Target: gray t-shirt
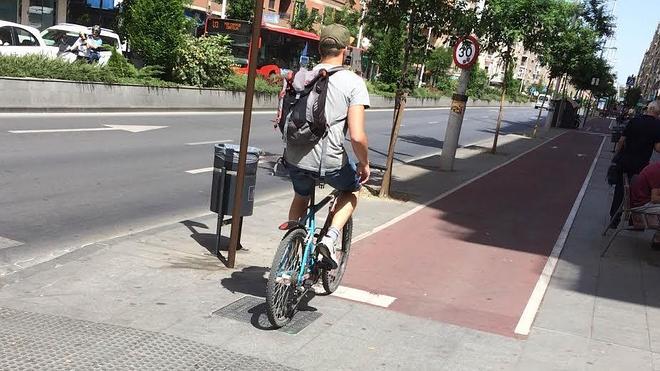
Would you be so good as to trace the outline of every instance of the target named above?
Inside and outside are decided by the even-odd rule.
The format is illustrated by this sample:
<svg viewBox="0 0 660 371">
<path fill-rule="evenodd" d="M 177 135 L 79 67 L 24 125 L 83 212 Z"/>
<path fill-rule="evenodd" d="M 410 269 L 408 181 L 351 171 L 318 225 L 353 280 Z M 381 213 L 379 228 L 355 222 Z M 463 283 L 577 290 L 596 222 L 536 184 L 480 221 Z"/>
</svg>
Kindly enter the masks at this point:
<svg viewBox="0 0 660 371">
<path fill-rule="evenodd" d="M 329 78 L 327 97 L 325 109 L 326 118 L 329 126 L 328 136 L 315 144 L 300 146 L 288 145 L 285 156 L 288 163 L 305 170 L 318 171 L 319 169 L 323 141 L 327 141 L 326 155 L 322 167 L 327 171 L 339 170 L 347 163 L 347 157 L 343 145 L 347 129 L 346 119 L 349 107 L 357 105 L 368 107 L 370 103 L 369 94 L 364 80 L 349 70 L 343 70 L 335 73 Z M 324 68 L 328 70 L 337 67 L 329 64 L 318 64 L 313 70 Z"/>
</svg>

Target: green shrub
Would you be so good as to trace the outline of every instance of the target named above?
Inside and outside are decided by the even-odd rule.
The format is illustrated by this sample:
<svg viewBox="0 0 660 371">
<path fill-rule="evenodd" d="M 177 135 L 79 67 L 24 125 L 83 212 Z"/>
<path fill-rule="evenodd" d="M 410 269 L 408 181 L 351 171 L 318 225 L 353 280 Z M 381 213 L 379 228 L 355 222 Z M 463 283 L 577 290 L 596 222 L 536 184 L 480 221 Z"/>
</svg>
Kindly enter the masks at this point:
<svg viewBox="0 0 660 371">
<path fill-rule="evenodd" d="M 433 99 L 437 99 L 447 97 L 447 94 L 435 88 L 431 87 L 424 87 L 420 88 L 413 89 L 412 96 L 418 98 Z"/>
<path fill-rule="evenodd" d="M 184 0 L 124 0 L 119 18 L 120 30 L 123 36 L 127 38 L 133 51 L 144 60 L 145 64 L 163 66 L 167 78 L 171 77 L 171 73 L 176 61 L 176 52 L 184 42 L 184 38 L 190 27 L 191 22 L 184 16 Z"/>
<path fill-rule="evenodd" d="M 173 70 L 173 77 L 175 81 L 183 84 L 204 87 L 218 87 L 223 85 L 232 72 L 231 66 L 233 62 L 233 58 L 229 47 L 231 40 L 226 36 L 213 36 L 197 38 L 190 36 L 185 38 L 184 42 L 177 51 L 177 60 Z"/>
<path fill-rule="evenodd" d="M 0 76 L 67 80 L 71 81 L 136 84 L 150 86 L 171 86 L 175 85 L 155 78 L 159 72 L 158 68 L 148 67 L 139 70 L 132 66 L 128 67 L 123 63 L 127 63 L 124 57 L 117 53 L 110 60 L 106 66 L 81 62 L 70 63 L 61 59 L 53 59 L 39 55 L 17 56 L 0 56 Z"/>
<path fill-rule="evenodd" d="M 255 82 L 255 92 L 259 93 L 270 94 L 277 94 L 281 91 L 282 87 L 281 80 L 271 82 L 257 75 Z M 245 91 L 247 83 L 247 75 L 241 74 L 233 74 L 228 77 L 223 85 L 224 89 L 232 91 Z"/>
</svg>

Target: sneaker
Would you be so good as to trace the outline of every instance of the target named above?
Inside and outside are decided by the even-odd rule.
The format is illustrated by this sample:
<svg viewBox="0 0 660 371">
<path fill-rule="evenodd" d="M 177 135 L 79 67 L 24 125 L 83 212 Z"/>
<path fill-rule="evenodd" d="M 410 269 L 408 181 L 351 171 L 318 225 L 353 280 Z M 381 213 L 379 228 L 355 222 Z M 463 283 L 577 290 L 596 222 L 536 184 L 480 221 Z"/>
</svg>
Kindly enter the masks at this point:
<svg viewBox="0 0 660 371">
<path fill-rule="evenodd" d="M 336 241 L 333 241 L 329 236 L 324 236 L 321 241 L 317 246 L 319 253 L 323 256 L 326 261 L 332 265 L 332 269 L 336 269 L 338 266 L 338 260 L 336 256 Z"/>
</svg>

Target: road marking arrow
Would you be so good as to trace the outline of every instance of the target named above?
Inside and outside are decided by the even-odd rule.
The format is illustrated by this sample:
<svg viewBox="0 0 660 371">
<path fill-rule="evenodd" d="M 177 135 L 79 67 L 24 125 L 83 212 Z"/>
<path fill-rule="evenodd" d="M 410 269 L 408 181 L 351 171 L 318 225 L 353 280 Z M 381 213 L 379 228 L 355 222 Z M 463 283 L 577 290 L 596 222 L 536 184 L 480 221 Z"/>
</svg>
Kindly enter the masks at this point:
<svg viewBox="0 0 660 371">
<path fill-rule="evenodd" d="M 38 133 L 50 133 L 73 132 L 81 132 L 104 131 L 126 131 L 134 133 L 142 132 L 164 128 L 168 126 L 151 126 L 129 125 L 103 125 L 107 127 L 101 128 L 91 128 L 69 129 L 54 129 L 32 130 L 10 130 L 9 133 L 19 134 Z"/>
</svg>

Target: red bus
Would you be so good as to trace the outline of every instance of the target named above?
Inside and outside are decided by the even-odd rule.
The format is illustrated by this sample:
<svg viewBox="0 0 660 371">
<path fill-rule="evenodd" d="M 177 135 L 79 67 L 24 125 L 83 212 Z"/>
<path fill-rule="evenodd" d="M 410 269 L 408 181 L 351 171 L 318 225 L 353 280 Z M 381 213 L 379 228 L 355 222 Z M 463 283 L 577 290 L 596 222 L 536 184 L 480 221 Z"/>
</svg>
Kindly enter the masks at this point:
<svg viewBox="0 0 660 371">
<path fill-rule="evenodd" d="M 306 64 L 309 60 L 319 62 L 318 46 L 320 37 L 314 33 L 291 29 L 270 24 L 262 24 L 257 61 L 257 73 L 267 78 L 279 75 L 288 70 L 298 70 L 301 64 Z M 232 41 L 231 50 L 239 73 L 247 73 L 247 68 L 250 51 L 251 23 L 245 21 L 211 18 L 206 21 L 205 31 L 209 35 L 228 35 Z"/>
</svg>

